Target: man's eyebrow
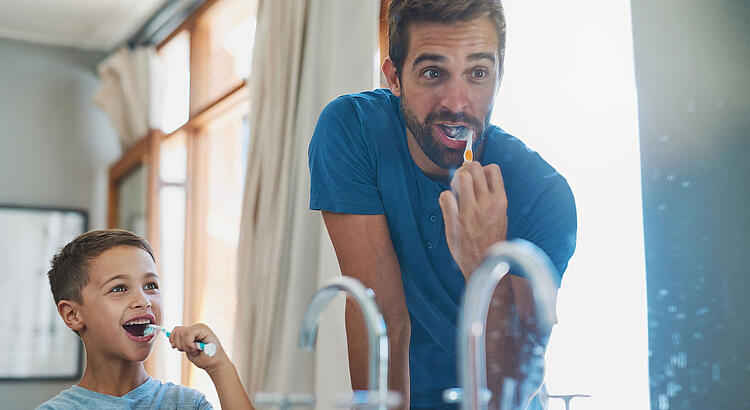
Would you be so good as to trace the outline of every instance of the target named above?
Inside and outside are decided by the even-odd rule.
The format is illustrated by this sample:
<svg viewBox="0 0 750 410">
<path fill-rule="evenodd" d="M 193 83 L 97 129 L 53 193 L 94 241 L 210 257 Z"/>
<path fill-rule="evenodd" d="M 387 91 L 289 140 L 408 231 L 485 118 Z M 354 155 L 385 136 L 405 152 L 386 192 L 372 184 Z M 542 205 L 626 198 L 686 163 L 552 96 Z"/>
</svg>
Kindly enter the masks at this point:
<svg viewBox="0 0 750 410">
<path fill-rule="evenodd" d="M 424 53 L 416 57 L 413 63 L 413 67 L 420 63 L 424 61 L 430 61 L 441 62 L 445 61 L 445 57 L 441 55 L 437 54 Z"/>
<path fill-rule="evenodd" d="M 495 61 L 495 55 L 492 53 L 483 52 L 479 52 L 479 53 L 470 54 L 468 57 L 469 60 L 475 60 L 486 59 L 490 60 L 494 65 Z"/>
</svg>

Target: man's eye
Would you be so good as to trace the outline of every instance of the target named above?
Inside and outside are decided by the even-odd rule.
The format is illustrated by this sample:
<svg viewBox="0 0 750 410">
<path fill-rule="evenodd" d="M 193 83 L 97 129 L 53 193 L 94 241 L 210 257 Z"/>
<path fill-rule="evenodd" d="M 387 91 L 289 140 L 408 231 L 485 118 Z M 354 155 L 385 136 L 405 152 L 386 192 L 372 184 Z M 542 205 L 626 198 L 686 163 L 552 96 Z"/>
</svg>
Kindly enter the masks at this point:
<svg viewBox="0 0 750 410">
<path fill-rule="evenodd" d="M 428 69 L 423 72 L 423 76 L 429 79 L 436 79 L 440 78 L 441 75 L 439 71 L 435 69 Z"/>
<path fill-rule="evenodd" d="M 153 282 L 146 284 L 145 287 L 146 290 L 155 290 L 159 289 L 159 285 L 154 282 Z"/>
<path fill-rule="evenodd" d="M 479 79 L 483 78 L 487 76 L 487 71 L 483 69 L 478 69 L 473 72 L 473 77 Z"/>
<path fill-rule="evenodd" d="M 116 285 L 116 286 L 112 288 L 110 292 L 117 293 L 126 291 L 127 289 L 125 285 Z"/>
</svg>

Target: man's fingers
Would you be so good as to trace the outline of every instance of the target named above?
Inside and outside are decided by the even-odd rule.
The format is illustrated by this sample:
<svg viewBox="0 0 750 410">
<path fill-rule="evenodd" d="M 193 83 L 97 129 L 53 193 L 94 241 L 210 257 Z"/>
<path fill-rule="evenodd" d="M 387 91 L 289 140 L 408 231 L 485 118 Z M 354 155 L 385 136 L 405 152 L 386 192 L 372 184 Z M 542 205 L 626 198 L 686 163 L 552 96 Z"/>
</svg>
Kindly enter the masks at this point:
<svg viewBox="0 0 750 410">
<path fill-rule="evenodd" d="M 503 181 L 502 174 L 499 167 L 495 164 L 491 164 L 484 167 L 483 168 L 484 173 L 490 193 L 497 194 L 501 193 L 505 196 L 504 182 Z"/>
<path fill-rule="evenodd" d="M 476 196 L 474 186 L 473 176 L 469 170 L 462 167 L 455 174 L 451 182 L 451 187 L 453 191 L 458 197 L 458 209 L 460 210 L 469 209 L 476 204 Z"/>
<path fill-rule="evenodd" d="M 482 198 L 486 196 L 490 191 L 488 186 L 488 182 L 486 176 L 486 172 L 479 162 L 468 162 L 463 165 L 470 173 L 472 176 L 472 181 L 475 194 L 476 198 Z"/>
<path fill-rule="evenodd" d="M 446 235 L 449 239 L 453 236 L 456 228 L 457 220 L 459 209 L 457 200 L 455 194 L 451 191 L 443 191 L 439 197 L 439 204 L 441 208 L 445 225 Z"/>
</svg>

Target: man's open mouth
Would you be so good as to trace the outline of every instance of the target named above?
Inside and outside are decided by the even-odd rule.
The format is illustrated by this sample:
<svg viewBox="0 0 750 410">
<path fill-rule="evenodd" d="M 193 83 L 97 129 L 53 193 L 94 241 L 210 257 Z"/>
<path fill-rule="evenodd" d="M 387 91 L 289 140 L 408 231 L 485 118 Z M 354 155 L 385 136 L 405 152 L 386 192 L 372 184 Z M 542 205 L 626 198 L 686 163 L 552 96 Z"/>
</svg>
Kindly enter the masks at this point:
<svg viewBox="0 0 750 410">
<path fill-rule="evenodd" d="M 472 130 L 464 126 L 460 125 L 436 124 L 444 133 L 449 139 L 454 140 L 462 140 L 460 141 L 466 140 L 466 134 Z"/>
<path fill-rule="evenodd" d="M 123 329 L 133 336 L 138 337 L 144 337 L 144 332 L 148 324 L 152 324 L 153 322 L 151 319 L 145 318 L 140 319 L 132 320 L 122 325 Z"/>
</svg>

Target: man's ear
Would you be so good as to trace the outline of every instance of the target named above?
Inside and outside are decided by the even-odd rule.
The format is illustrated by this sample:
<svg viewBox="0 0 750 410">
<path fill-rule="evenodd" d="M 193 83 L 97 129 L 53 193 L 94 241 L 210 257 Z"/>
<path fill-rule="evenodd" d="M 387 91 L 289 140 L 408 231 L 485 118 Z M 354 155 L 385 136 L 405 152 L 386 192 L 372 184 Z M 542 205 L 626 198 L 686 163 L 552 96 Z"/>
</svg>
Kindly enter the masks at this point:
<svg viewBox="0 0 750 410">
<path fill-rule="evenodd" d="M 389 87 L 391 91 L 395 96 L 400 97 L 401 95 L 401 86 L 400 81 L 395 64 L 393 62 L 390 57 L 386 57 L 382 65 L 382 71 L 385 77 Z"/>
<path fill-rule="evenodd" d="M 57 305 L 57 309 L 59 314 L 67 326 L 71 329 L 77 332 L 84 328 L 84 323 L 79 304 L 73 301 L 67 300 L 60 300 Z"/>
</svg>

